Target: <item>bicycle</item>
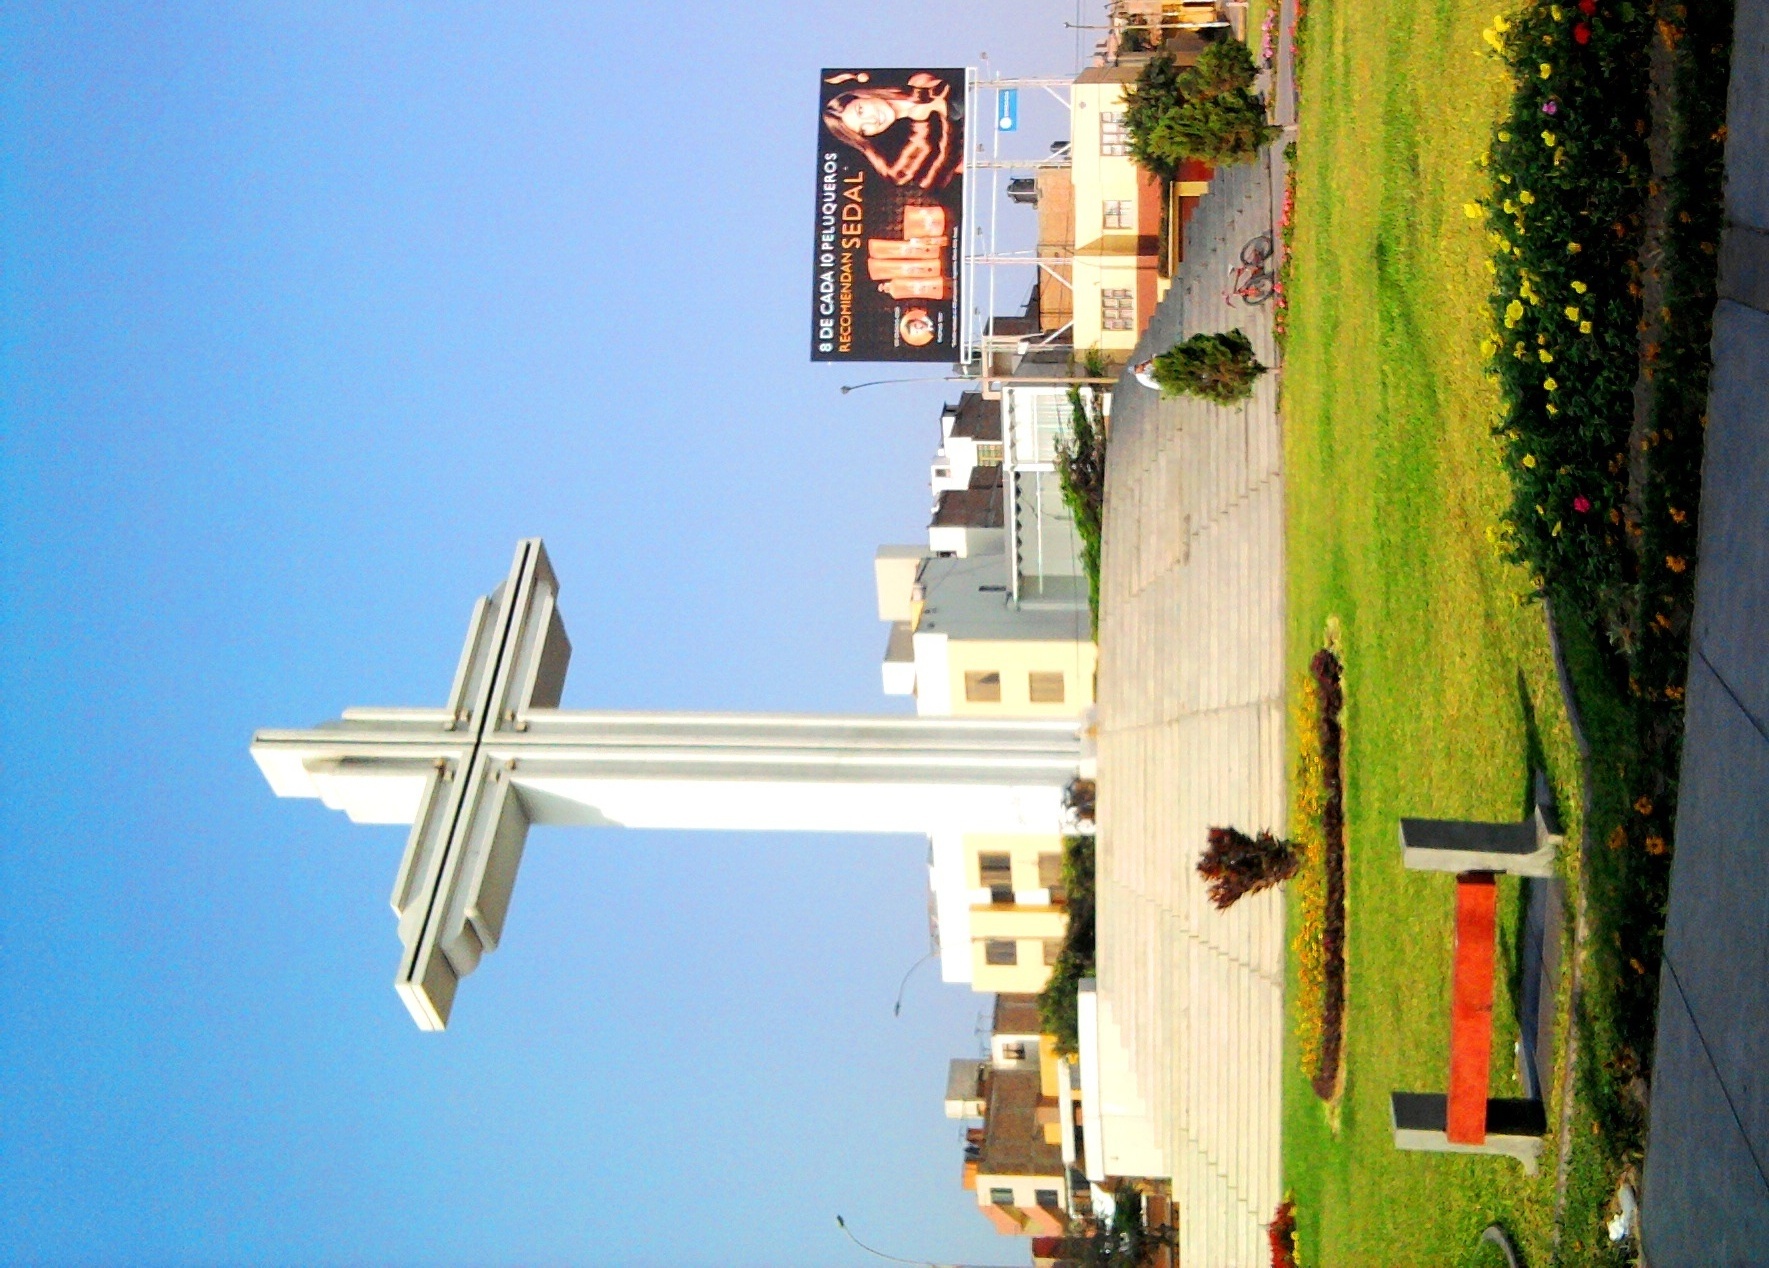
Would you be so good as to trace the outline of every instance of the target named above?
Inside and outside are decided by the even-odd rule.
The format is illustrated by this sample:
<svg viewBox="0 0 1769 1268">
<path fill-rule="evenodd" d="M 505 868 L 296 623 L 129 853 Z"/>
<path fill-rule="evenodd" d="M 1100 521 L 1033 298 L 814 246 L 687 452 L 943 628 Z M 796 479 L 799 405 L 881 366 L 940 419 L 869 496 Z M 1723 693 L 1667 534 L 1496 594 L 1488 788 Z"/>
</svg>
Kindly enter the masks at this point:
<svg viewBox="0 0 1769 1268">
<path fill-rule="evenodd" d="M 1244 244 L 1240 253 L 1240 263 L 1231 270 L 1229 290 L 1224 293 L 1225 303 L 1232 304 L 1237 298 L 1249 306 L 1261 304 L 1269 300 L 1276 291 L 1276 277 L 1266 266 L 1275 251 L 1273 236 L 1269 233 L 1258 235 Z"/>
</svg>

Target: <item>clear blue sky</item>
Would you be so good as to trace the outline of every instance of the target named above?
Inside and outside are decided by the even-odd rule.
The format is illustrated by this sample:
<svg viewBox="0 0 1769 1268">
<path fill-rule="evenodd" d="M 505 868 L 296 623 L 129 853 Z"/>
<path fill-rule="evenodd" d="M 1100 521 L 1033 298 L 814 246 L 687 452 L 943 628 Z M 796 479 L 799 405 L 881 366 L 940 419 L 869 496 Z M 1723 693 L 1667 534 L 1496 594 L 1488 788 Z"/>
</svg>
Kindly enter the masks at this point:
<svg viewBox="0 0 1769 1268">
<path fill-rule="evenodd" d="M 921 535 L 940 387 L 836 392 L 847 372 L 806 361 L 815 71 L 824 63 L 971 64 L 985 48 L 1004 74 L 1073 70 L 1072 0 L 427 7 L 345 4 L 8 6 L 5 16 L 0 216 L 5 741 L 0 856 L 0 1259 L 42 1264 L 856 1264 L 833 1213 L 898 1254 L 1023 1262 L 1025 1244 L 994 1236 L 959 1187 L 959 1134 L 939 1109 L 946 1056 L 974 1050 L 979 997 L 919 973 L 901 1019 L 889 1012 L 900 974 L 925 948 L 923 844 L 909 839 L 535 832 L 502 948 L 468 983 L 446 1036 L 418 1034 L 390 988 L 398 944 L 386 902 L 404 833 L 272 797 L 246 753 L 254 727 L 311 725 L 352 704 L 435 704 L 445 696 L 472 599 L 501 578 L 518 535 L 547 537 L 575 650 L 568 707 L 882 710 L 869 560 L 874 544 Z M 1059 133 L 1029 102 L 1030 143 Z"/>
</svg>

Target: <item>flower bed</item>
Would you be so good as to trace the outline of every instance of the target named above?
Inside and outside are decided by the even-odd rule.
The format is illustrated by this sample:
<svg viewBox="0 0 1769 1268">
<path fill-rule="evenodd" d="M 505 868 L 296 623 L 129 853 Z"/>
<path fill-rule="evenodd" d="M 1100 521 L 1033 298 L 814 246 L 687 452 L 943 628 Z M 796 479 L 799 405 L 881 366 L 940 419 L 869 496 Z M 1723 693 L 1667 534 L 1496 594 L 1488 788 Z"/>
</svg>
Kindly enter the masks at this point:
<svg viewBox="0 0 1769 1268">
<path fill-rule="evenodd" d="M 1293 141 L 1285 145 L 1284 156 L 1286 165 L 1284 191 L 1278 228 L 1278 249 L 1273 292 L 1273 335 L 1280 351 L 1285 347 L 1289 325 L 1289 307 L 1288 290 L 1293 271 L 1292 257 L 1295 232 L 1294 214 L 1297 176 L 1296 168 L 1297 144 Z"/>
<path fill-rule="evenodd" d="M 1494 334 L 1482 343 L 1501 383 L 1504 413 L 1498 428 L 1515 495 L 1504 524 L 1504 543 L 1545 584 L 1572 589 L 1607 611 L 1620 608 L 1626 578 L 1627 443 L 1633 415 L 1642 288 L 1638 264 L 1648 175 L 1647 12 L 1618 0 L 1577 0 L 1577 4 L 1530 4 L 1512 21 L 1499 16 L 1484 36 L 1510 68 L 1515 88 L 1509 117 L 1496 131 L 1486 162 L 1496 183 L 1486 206 L 1468 204 L 1470 217 L 1486 216 L 1492 246 Z"/>
<path fill-rule="evenodd" d="M 1295 1241 L 1294 1201 L 1286 1197 L 1275 1211 L 1273 1220 L 1267 1227 L 1271 1256 L 1272 1268 L 1298 1268 Z"/>
<path fill-rule="evenodd" d="M 1305 861 L 1298 882 L 1300 917 L 1293 942 L 1300 970 L 1297 1003 L 1299 1061 L 1318 1097 L 1330 1101 L 1337 1091 L 1343 1046 L 1345 967 L 1346 905 L 1341 664 L 1331 651 L 1322 650 L 1312 659 L 1307 677 L 1297 693 L 1297 732 L 1301 739 L 1295 794 L 1295 839 Z"/>
<path fill-rule="evenodd" d="M 1488 154 L 1495 192 L 1469 214 L 1485 216 L 1495 251 L 1494 332 L 1485 345 L 1501 382 L 1505 413 L 1498 428 L 1514 493 L 1502 538 L 1556 601 L 1556 615 L 1598 664 L 1580 688 L 1587 706 L 1620 697 L 1619 722 L 1593 776 L 1616 804 L 1596 811 L 1584 853 L 1591 953 L 1582 1010 L 1579 1085 L 1601 1128 L 1607 1185 L 1644 1146 L 1644 1112 L 1626 1089 L 1635 1075 L 1651 1076 L 1660 952 L 1676 814 L 1720 221 L 1732 5 L 1662 4 L 1654 11 L 1615 0 L 1578 0 L 1570 5 L 1530 3 L 1513 23 L 1498 18 L 1485 37 L 1513 73 L 1513 105 Z M 1671 75 L 1654 83 L 1647 71 L 1654 37 L 1669 51 Z M 1650 168 L 1649 118 L 1670 126 L 1657 169 Z M 1654 281 L 1663 285 L 1654 312 L 1643 313 L 1643 298 Z M 1652 196 L 1663 193 L 1662 228 L 1651 230 Z"/>
</svg>

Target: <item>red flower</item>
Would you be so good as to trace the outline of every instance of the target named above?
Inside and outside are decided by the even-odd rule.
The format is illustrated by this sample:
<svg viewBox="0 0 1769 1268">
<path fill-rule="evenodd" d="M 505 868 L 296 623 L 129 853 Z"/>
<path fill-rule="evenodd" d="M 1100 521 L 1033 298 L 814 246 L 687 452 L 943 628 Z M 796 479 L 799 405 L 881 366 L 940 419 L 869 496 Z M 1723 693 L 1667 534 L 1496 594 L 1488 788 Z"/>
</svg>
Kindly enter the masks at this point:
<svg viewBox="0 0 1769 1268">
<path fill-rule="evenodd" d="M 1586 23 L 1580 22 L 1575 25 L 1572 32 L 1575 42 L 1581 45 L 1587 44 L 1591 36 L 1591 29 Z"/>
<path fill-rule="evenodd" d="M 1572 505 L 1574 510 L 1579 513 L 1583 513 L 1588 512 L 1591 508 L 1591 504 L 1588 498 L 1582 495 L 1577 495 L 1573 500 Z"/>
<path fill-rule="evenodd" d="M 1577 7 L 1582 14 L 1587 17 L 1593 16 L 1596 10 L 1596 4 L 1595 0 L 1579 0 Z"/>
</svg>

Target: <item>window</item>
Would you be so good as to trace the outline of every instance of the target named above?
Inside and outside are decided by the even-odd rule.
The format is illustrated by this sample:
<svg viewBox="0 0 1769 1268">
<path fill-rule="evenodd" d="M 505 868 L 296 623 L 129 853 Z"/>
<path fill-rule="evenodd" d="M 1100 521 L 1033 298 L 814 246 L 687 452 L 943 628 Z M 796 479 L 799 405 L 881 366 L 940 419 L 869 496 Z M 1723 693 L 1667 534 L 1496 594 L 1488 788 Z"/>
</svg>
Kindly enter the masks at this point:
<svg viewBox="0 0 1769 1268">
<path fill-rule="evenodd" d="M 1123 229 L 1131 227 L 1131 203 L 1127 200 L 1106 200 L 1103 205 L 1103 227 L 1107 229 Z"/>
<path fill-rule="evenodd" d="M 990 890 L 992 904 L 1012 904 L 1014 900 L 1010 855 L 1003 853 L 988 853 L 979 855 L 979 883 Z"/>
<path fill-rule="evenodd" d="M 1103 112 L 1099 115 L 1100 129 L 1100 152 L 1102 156 L 1124 156 L 1128 154 L 1128 137 L 1124 112 Z"/>
<path fill-rule="evenodd" d="M 983 441 L 976 444 L 975 449 L 977 466 L 997 466 L 1002 464 L 1004 456 L 1004 442 L 996 441 Z"/>
<path fill-rule="evenodd" d="M 1011 1042 L 1002 1044 L 1002 1060 L 1018 1062 L 1026 1060 L 1026 1048 L 1024 1042 Z"/>
<path fill-rule="evenodd" d="M 1009 1188 L 990 1188 L 990 1200 L 992 1204 L 999 1206 L 1011 1206 L 1015 1205 L 1013 1189 Z"/>
<path fill-rule="evenodd" d="M 1066 901 L 1066 892 L 1063 885 L 1062 874 L 1062 857 L 1054 853 L 1038 855 L 1039 886 L 1049 891 L 1052 903 L 1061 903 Z"/>
<path fill-rule="evenodd" d="M 1134 329 L 1134 303 L 1132 291 L 1128 288 L 1103 288 L 1101 292 L 1102 308 L 1102 328 L 1107 331 L 1129 331 Z"/>
<path fill-rule="evenodd" d="M 1063 672 L 1034 671 L 1029 674 L 1029 689 L 1031 703 L 1063 703 L 1065 699 L 1065 682 Z"/>
<path fill-rule="evenodd" d="M 1060 1209 L 1060 1198 L 1057 1190 L 1039 1189 L 1035 1191 L 1036 1205 L 1041 1208 L 1050 1209 Z"/>
<path fill-rule="evenodd" d="M 1058 963 L 1063 947 L 1063 939 L 1044 939 L 1042 945 L 1042 958 L 1044 966 L 1054 966 Z"/>
<path fill-rule="evenodd" d="M 966 671 L 965 676 L 965 697 L 968 702 L 999 702 L 1001 698 L 1000 673 L 993 671 Z"/>
<path fill-rule="evenodd" d="M 1017 945 L 1012 939 L 987 939 L 985 943 L 985 961 L 987 965 L 998 966 L 1014 966 L 1018 964 Z"/>
</svg>

